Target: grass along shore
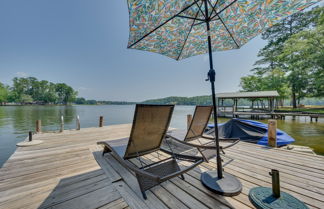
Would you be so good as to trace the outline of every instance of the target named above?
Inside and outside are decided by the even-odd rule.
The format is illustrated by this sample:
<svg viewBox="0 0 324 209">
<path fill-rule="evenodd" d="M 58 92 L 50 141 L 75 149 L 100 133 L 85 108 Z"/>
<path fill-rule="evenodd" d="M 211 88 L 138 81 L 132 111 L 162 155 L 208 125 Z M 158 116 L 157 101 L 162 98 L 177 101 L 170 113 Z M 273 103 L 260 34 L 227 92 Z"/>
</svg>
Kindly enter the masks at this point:
<svg viewBox="0 0 324 209">
<path fill-rule="evenodd" d="M 287 107 L 281 107 L 278 109 L 279 111 L 296 112 L 314 113 L 320 114 L 324 114 L 324 106 L 306 106 L 304 107 L 297 108 Z"/>
</svg>

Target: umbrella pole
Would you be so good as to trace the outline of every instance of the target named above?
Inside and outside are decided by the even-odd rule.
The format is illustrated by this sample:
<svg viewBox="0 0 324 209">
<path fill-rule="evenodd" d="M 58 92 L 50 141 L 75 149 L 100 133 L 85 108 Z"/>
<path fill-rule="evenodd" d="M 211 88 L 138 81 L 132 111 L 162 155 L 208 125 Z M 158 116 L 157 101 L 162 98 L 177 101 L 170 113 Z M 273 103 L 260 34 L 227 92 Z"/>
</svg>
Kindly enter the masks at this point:
<svg viewBox="0 0 324 209">
<path fill-rule="evenodd" d="M 207 0 L 204 0 L 206 22 L 208 38 L 208 45 L 209 59 L 210 69 L 208 73 L 208 79 L 211 84 L 212 95 L 213 109 L 214 121 L 215 137 L 216 151 L 217 171 L 208 171 L 201 174 L 201 180 L 204 186 L 205 186 L 212 191 L 219 194 L 226 196 L 233 196 L 238 194 L 242 191 L 242 186 L 239 180 L 235 177 L 227 173 L 223 172 L 222 161 L 220 155 L 219 139 L 218 130 L 217 113 L 217 109 L 215 89 L 215 81 L 216 73 L 213 67 L 212 47 L 210 33 L 210 18 L 208 14 L 208 7 Z"/>
<path fill-rule="evenodd" d="M 211 84 L 212 96 L 213 109 L 214 123 L 215 134 L 216 152 L 217 169 L 218 177 L 219 179 L 223 178 L 223 171 L 221 159 L 220 155 L 219 140 L 218 128 L 217 113 L 216 95 L 215 92 L 215 81 L 216 73 L 214 69 L 213 68 L 213 63 L 211 45 L 211 39 L 209 35 L 208 37 L 208 41 L 209 55 L 210 69 L 208 73 L 208 78 Z M 209 31 L 209 23 L 207 27 Z"/>
</svg>

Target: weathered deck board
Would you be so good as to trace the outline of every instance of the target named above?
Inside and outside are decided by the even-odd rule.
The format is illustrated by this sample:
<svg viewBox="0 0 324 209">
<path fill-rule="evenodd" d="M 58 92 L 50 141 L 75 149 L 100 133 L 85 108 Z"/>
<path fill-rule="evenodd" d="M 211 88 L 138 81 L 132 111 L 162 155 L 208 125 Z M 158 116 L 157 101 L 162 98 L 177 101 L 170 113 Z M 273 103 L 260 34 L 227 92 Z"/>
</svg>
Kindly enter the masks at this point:
<svg viewBox="0 0 324 209">
<path fill-rule="evenodd" d="M 303 201 L 311 208 L 324 208 L 324 157 L 278 149 L 266 149 L 258 145 L 241 142 L 235 146 L 226 150 L 226 156 L 224 160 L 224 169 L 241 180 L 243 187 L 242 193 L 234 197 L 226 197 L 212 193 L 200 183 L 200 174 L 206 170 L 215 169 L 216 165 L 214 159 L 209 163 L 204 163 L 185 174 L 185 180 L 174 178 L 154 188 L 147 192 L 148 200 L 143 200 L 134 174 L 123 167 L 110 155 L 101 156 L 101 147 L 95 145 L 97 141 L 121 138 L 129 136 L 131 124 L 125 124 L 96 128 L 88 128 L 77 131 L 71 130 L 60 133 L 45 133 L 34 135 L 33 139 L 39 139 L 45 142 L 37 146 L 18 148 L 0 170 L 0 208 L 8 209 L 15 208 L 112 208 L 116 209 L 137 208 L 155 208 L 159 209 L 176 208 L 220 208 L 224 209 L 231 208 L 254 208 L 247 197 L 250 189 L 256 186 L 271 186 L 271 179 L 268 173 L 271 168 L 280 169 L 281 189 L 288 192 Z M 165 157 L 165 154 L 152 153 L 143 157 L 144 162 L 155 161 Z M 189 164 L 181 161 L 181 167 Z M 138 161 L 132 160 L 135 165 Z"/>
</svg>

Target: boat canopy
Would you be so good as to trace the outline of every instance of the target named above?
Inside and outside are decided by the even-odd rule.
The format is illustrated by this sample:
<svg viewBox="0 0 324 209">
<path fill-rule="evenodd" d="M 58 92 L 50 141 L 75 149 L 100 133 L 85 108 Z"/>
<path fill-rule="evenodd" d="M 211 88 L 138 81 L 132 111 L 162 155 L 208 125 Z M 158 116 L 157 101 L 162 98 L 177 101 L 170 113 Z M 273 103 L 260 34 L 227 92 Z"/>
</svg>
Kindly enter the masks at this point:
<svg viewBox="0 0 324 209">
<path fill-rule="evenodd" d="M 226 138 L 240 138 L 240 140 L 245 141 L 256 143 L 262 145 L 268 145 L 268 125 L 257 121 L 240 119 L 236 119 L 232 119 L 225 123 L 219 124 L 218 128 L 219 130 L 219 137 Z M 277 128 L 277 146 L 283 146 L 294 142 L 295 140 L 285 132 Z M 207 126 L 210 128 L 214 127 L 211 123 Z"/>
</svg>

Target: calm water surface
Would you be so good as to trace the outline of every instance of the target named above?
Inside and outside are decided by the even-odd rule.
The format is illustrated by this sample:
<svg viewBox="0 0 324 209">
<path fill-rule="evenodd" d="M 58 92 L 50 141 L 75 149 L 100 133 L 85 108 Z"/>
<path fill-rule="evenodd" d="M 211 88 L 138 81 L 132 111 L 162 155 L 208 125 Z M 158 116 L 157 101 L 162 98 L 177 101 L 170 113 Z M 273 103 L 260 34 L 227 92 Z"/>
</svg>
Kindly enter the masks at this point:
<svg viewBox="0 0 324 209">
<path fill-rule="evenodd" d="M 103 115 L 105 119 L 105 125 L 120 124 L 132 122 L 135 106 L 133 105 L 103 105 L 101 106 L 82 105 L 78 106 L 0 106 L 0 167 L 10 156 L 16 148 L 16 143 L 25 139 L 29 130 L 35 130 L 35 121 L 39 119 L 42 120 L 42 131 L 51 131 L 58 130 L 60 126 L 60 116 L 64 115 L 65 129 L 75 129 L 76 125 L 76 116 L 79 115 L 80 117 L 81 128 L 98 126 L 98 122 L 99 116 Z M 318 154 L 324 154 L 324 118 L 319 119 L 318 123 L 311 123 L 308 118 L 302 117 L 296 117 L 296 121 L 291 118 L 287 117 L 285 121 L 278 120 L 278 128 L 286 132 L 296 139 L 296 144 L 311 146 Z M 170 127 L 181 128 L 186 128 L 186 114 L 193 114 L 194 106 L 176 106 L 173 115 Z M 223 122 L 229 119 L 221 119 L 218 121 Z M 259 121 L 267 123 L 267 120 L 261 120 Z"/>
</svg>

